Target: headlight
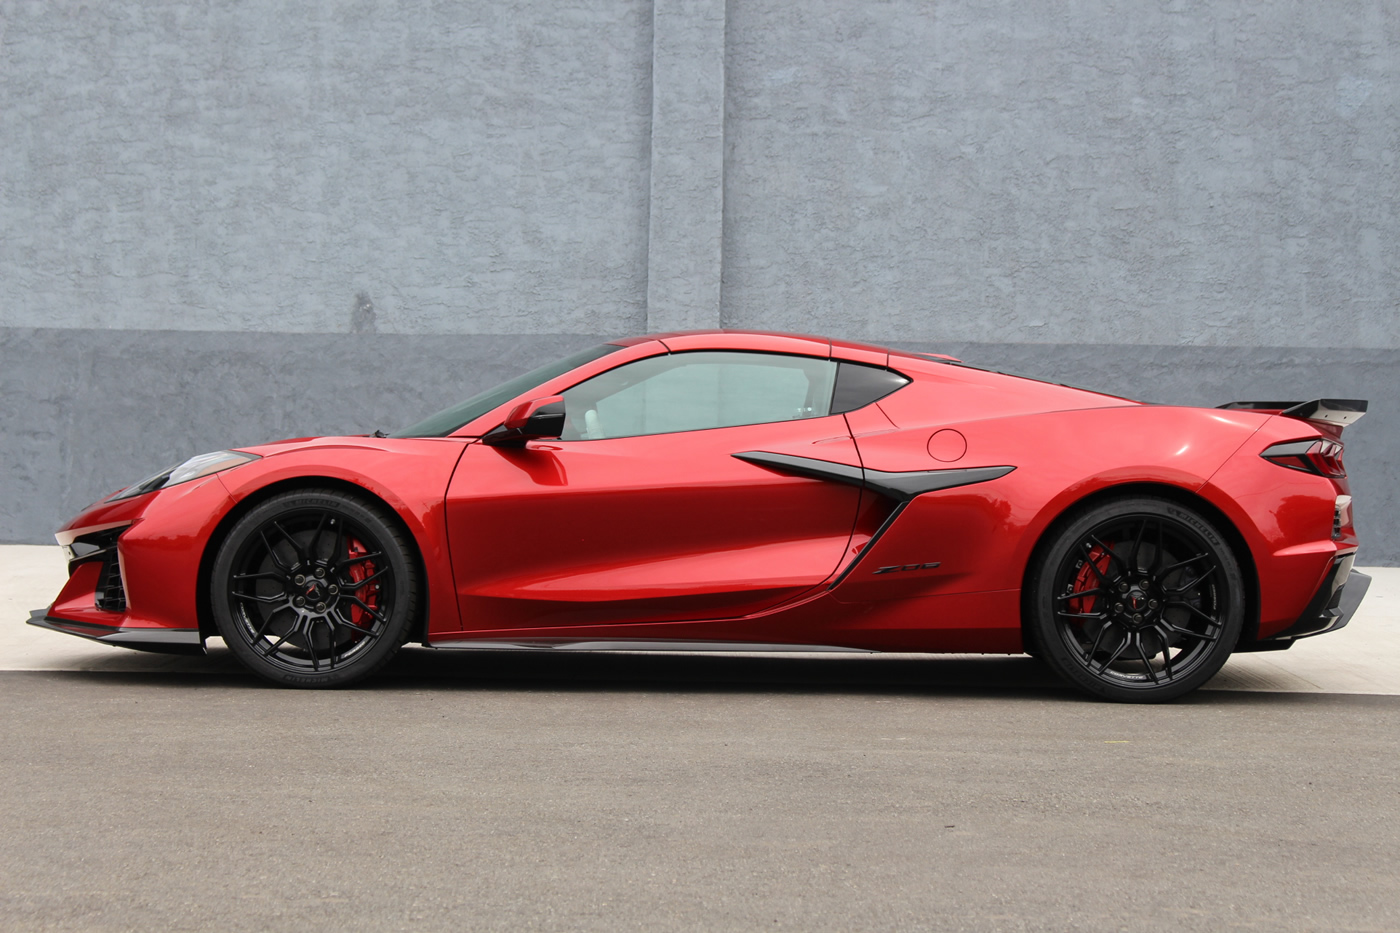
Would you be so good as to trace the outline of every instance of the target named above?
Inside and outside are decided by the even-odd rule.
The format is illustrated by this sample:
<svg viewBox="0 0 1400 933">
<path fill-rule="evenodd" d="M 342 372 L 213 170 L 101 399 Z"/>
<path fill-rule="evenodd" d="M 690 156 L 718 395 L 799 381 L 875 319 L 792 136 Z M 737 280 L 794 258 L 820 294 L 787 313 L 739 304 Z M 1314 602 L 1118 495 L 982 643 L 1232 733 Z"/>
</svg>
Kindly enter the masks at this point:
<svg viewBox="0 0 1400 933">
<path fill-rule="evenodd" d="M 229 469 L 259 458 L 258 455 L 239 451 L 223 450 L 193 457 L 174 467 L 163 470 L 126 488 L 110 497 L 109 501 L 131 498 L 145 493 L 194 480 Z"/>
</svg>

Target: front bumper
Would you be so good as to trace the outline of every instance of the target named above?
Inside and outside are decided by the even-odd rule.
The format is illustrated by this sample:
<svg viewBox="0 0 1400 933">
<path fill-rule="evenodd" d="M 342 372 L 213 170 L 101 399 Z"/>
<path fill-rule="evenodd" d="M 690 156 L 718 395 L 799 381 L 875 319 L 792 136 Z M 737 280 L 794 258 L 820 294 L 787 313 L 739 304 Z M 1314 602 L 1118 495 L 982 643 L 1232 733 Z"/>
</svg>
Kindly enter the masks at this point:
<svg viewBox="0 0 1400 933">
<path fill-rule="evenodd" d="M 172 654 L 205 654 L 203 639 L 198 629 L 145 628 L 110 626 L 49 616 L 47 609 L 32 610 L 27 623 L 44 629 L 65 633 L 100 642 L 140 650 Z"/>
</svg>

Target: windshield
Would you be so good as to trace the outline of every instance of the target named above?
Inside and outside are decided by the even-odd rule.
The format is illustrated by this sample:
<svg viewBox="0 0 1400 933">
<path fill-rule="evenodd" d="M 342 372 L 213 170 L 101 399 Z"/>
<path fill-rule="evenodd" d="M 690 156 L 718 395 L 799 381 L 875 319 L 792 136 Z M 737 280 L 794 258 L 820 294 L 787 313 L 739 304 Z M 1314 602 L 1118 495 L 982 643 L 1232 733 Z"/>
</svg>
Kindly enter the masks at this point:
<svg viewBox="0 0 1400 933">
<path fill-rule="evenodd" d="M 410 426 L 388 435 L 397 438 L 428 437 L 444 437 L 495 408 L 531 389 L 566 373 L 575 368 L 622 349 L 621 345 L 605 344 L 590 348 L 533 370 L 479 394 Z"/>
</svg>

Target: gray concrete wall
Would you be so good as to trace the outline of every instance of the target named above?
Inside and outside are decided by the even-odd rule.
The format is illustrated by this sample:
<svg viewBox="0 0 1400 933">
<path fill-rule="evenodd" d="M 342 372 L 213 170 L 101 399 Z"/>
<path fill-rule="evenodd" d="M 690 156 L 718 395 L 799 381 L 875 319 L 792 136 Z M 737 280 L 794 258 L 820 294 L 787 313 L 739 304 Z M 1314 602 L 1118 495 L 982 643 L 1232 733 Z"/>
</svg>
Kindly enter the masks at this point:
<svg viewBox="0 0 1400 933">
<path fill-rule="evenodd" d="M 340 332 L 373 324 L 380 332 L 551 334 L 640 329 L 645 326 L 652 48 L 650 0 L 505 0 L 487 3 L 116 2 L 3 3 L 0 89 L 1 278 L 7 295 L 0 322 L 9 326 L 301 332 Z"/>
<path fill-rule="evenodd" d="M 1396 311 L 1400 289 L 1400 6 L 1392 2 L 1059 2 L 851 3 L 844 0 L 735 0 L 729 13 L 729 37 L 724 314 L 726 323 L 845 332 L 876 339 L 1400 348 Z"/>
<path fill-rule="evenodd" d="M 738 0 L 528 0 L 488 4 L 0 3 L 0 541 L 42 541 L 74 509 L 172 459 L 209 449 L 285 436 L 392 428 L 529 366 L 608 336 L 681 326 L 780 328 L 945 350 L 976 363 L 1154 400 L 1209 404 L 1245 397 L 1369 396 L 1374 412 L 1346 435 L 1367 561 L 1400 562 L 1400 248 L 1400 7 L 1383 0 L 1260 3 L 1067 0 L 1040 4 Z"/>
</svg>

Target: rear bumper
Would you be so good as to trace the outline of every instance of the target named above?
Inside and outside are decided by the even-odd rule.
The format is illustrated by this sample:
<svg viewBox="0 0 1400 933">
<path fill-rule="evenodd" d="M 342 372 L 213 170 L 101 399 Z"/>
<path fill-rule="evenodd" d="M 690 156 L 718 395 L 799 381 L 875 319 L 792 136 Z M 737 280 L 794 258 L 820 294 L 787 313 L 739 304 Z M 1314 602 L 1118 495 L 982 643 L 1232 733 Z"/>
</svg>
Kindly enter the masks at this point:
<svg viewBox="0 0 1400 933">
<path fill-rule="evenodd" d="M 27 624 L 100 642 L 140 650 L 176 654 L 201 654 L 205 652 L 203 640 L 198 629 L 141 628 L 108 626 L 50 616 L 47 609 L 32 610 Z"/>
<path fill-rule="evenodd" d="M 1308 637 L 1338 630 L 1346 625 L 1357 610 L 1371 583 L 1371 577 L 1352 569 L 1355 556 L 1354 551 L 1336 559 L 1319 589 L 1302 614 L 1293 625 L 1260 643 L 1272 647 L 1276 645 L 1281 647 L 1299 638 Z"/>
</svg>

